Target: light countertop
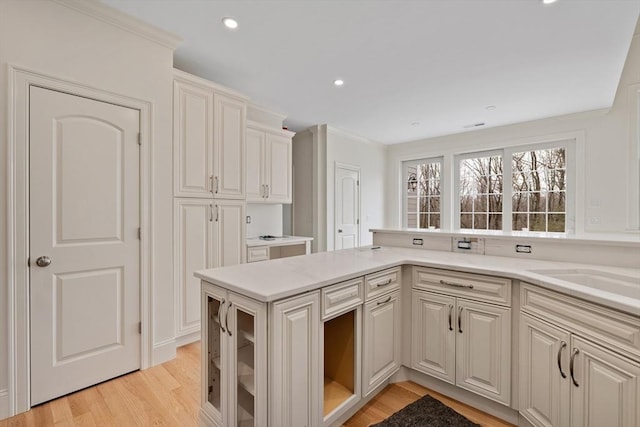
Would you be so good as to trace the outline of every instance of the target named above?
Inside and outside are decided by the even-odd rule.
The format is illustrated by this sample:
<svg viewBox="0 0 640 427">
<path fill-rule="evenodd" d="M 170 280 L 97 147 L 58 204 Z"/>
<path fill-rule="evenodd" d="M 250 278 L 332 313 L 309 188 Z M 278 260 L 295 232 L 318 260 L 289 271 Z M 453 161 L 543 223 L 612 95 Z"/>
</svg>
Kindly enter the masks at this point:
<svg viewBox="0 0 640 427">
<path fill-rule="evenodd" d="M 573 263 L 524 259 L 385 246 L 374 250 L 369 247 L 318 253 L 308 255 L 199 271 L 195 273 L 197 277 L 259 301 L 270 302 L 321 288 L 325 286 L 399 265 L 414 265 L 490 275 L 520 280 L 549 289 L 636 315 L 640 317 L 640 268 L 624 268 Z M 553 270 L 557 269 L 585 270 L 625 276 L 638 287 L 632 287 L 631 296 L 621 295 L 536 273 L 535 270 Z"/>
<path fill-rule="evenodd" d="M 253 238 L 247 238 L 246 243 L 248 247 L 265 246 L 283 246 L 288 245 L 301 244 L 314 239 L 310 237 L 298 236 L 283 236 L 281 237 L 277 237 L 272 240 L 264 240 L 257 237 Z"/>
</svg>

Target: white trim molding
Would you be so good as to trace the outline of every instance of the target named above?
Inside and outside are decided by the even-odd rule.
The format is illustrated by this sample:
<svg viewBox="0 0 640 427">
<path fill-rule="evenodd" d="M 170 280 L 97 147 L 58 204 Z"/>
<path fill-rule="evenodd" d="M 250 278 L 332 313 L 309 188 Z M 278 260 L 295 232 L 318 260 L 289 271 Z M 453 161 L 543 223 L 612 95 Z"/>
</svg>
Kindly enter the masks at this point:
<svg viewBox="0 0 640 427">
<path fill-rule="evenodd" d="M 4 390 L 0 390 L 0 419 L 8 418 L 9 416 L 9 394 L 7 389 L 2 389 Z"/>
<path fill-rule="evenodd" d="M 152 129 L 152 104 L 147 101 L 133 98 L 57 78 L 9 64 L 8 69 L 8 126 L 7 133 L 8 147 L 6 168 L 7 172 L 7 245 L 8 365 L 8 417 L 30 409 L 30 364 L 29 331 L 30 327 L 28 258 L 29 254 L 29 225 L 28 220 L 29 204 L 29 161 L 28 156 L 29 134 L 29 87 L 33 85 L 140 110 L 141 149 L 140 156 L 140 221 L 142 232 L 140 259 L 141 306 L 140 313 L 142 325 L 141 342 L 141 370 L 151 366 L 154 359 L 152 341 L 154 316 L 153 311 L 153 258 L 152 247 L 153 225 L 152 204 L 153 200 Z"/>
<path fill-rule="evenodd" d="M 627 184 L 628 188 L 627 207 L 628 216 L 627 223 L 627 230 L 636 232 L 640 231 L 640 84 L 634 84 L 629 87 L 629 107 L 630 115 L 629 119 L 630 127 L 628 177 Z"/>
<path fill-rule="evenodd" d="M 176 340 L 172 338 L 157 343 L 153 345 L 152 358 L 151 362 L 154 366 L 165 362 L 174 359 L 176 356 L 176 346 L 177 348 Z"/>
</svg>

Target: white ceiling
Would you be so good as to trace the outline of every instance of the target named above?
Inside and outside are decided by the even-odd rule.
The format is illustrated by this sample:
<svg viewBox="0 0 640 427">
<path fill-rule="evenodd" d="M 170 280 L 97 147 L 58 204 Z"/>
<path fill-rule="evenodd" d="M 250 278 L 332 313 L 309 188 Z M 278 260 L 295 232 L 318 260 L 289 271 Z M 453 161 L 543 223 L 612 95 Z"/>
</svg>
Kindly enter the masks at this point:
<svg viewBox="0 0 640 427">
<path fill-rule="evenodd" d="M 285 123 L 294 132 L 323 122 L 354 134 L 388 144 L 465 131 L 464 126 L 483 121 L 489 127 L 611 106 L 640 11 L 639 0 L 561 0 L 546 6 L 539 0 L 422 0 L 405 1 L 327 0 L 268 1 L 140 0 L 101 0 L 108 5 L 181 36 L 185 41 L 175 52 L 175 67 L 243 92 L 257 104 L 289 115 Z M 230 32 L 220 24 L 225 15 L 237 18 L 239 29 Z M 337 77 L 346 80 L 343 87 L 334 87 L 332 83 Z M 491 105 L 498 107 L 491 112 L 485 108 Z"/>
</svg>

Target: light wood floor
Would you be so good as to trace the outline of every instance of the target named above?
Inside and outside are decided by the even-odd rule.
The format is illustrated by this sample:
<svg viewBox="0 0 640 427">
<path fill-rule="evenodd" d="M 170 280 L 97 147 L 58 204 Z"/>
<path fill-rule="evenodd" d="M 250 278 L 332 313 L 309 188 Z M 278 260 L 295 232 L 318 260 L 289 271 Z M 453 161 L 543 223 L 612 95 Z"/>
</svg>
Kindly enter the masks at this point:
<svg viewBox="0 0 640 427">
<path fill-rule="evenodd" d="M 25 413 L 0 421 L 0 427 L 95 426 L 196 426 L 199 408 L 200 366 L 200 342 L 178 348 L 176 359 L 155 367 L 123 376 L 40 405 Z M 488 427 L 502 427 L 511 425 L 411 382 L 403 382 L 388 386 L 346 423 L 346 427 L 363 427 L 382 420 L 428 393 L 473 421 Z"/>
</svg>

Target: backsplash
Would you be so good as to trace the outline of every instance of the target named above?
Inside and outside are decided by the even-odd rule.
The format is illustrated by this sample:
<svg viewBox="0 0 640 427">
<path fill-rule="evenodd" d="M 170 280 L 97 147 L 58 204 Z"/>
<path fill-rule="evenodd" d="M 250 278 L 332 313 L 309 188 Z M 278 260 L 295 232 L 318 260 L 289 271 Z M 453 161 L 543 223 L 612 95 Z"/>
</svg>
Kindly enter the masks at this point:
<svg viewBox="0 0 640 427">
<path fill-rule="evenodd" d="M 264 235 L 283 236 L 283 222 L 282 217 L 283 213 L 281 204 L 254 204 L 248 203 L 246 207 L 246 215 L 251 218 L 251 222 L 246 225 L 246 238 L 252 238 Z"/>
</svg>

